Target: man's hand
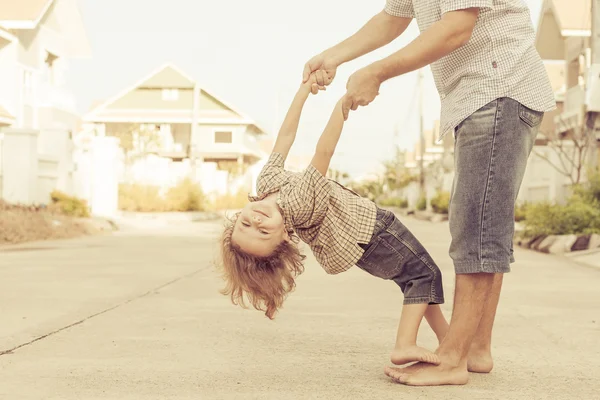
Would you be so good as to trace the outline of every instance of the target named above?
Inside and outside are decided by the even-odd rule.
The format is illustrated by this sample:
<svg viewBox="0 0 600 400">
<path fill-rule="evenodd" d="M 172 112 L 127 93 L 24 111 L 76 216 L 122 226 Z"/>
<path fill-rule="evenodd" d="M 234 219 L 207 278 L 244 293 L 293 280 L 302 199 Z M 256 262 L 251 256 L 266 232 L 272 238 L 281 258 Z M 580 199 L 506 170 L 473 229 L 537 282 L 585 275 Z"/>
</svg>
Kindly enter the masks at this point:
<svg viewBox="0 0 600 400">
<path fill-rule="evenodd" d="M 307 62 L 304 67 L 303 74 L 303 83 L 306 83 L 313 72 L 321 70 L 326 74 L 318 75 L 316 82 L 318 86 L 322 87 L 330 84 L 335 76 L 338 65 L 332 56 L 328 52 L 324 52 L 317 55 Z"/>
<path fill-rule="evenodd" d="M 301 84 L 301 91 L 309 92 L 315 95 L 320 91 L 326 91 L 326 85 L 329 85 L 331 83 L 331 79 L 327 75 L 327 73 L 323 70 L 318 70 L 310 74 L 309 79 Z M 323 85 L 321 85 L 317 82 L 323 82 Z"/>
<path fill-rule="evenodd" d="M 345 121 L 348 118 L 349 110 L 355 110 L 360 106 L 365 106 L 372 102 L 379 93 L 381 81 L 378 77 L 376 72 L 373 67 L 368 66 L 355 72 L 349 79 L 346 86 L 347 90 L 342 102 L 342 110 Z"/>
</svg>

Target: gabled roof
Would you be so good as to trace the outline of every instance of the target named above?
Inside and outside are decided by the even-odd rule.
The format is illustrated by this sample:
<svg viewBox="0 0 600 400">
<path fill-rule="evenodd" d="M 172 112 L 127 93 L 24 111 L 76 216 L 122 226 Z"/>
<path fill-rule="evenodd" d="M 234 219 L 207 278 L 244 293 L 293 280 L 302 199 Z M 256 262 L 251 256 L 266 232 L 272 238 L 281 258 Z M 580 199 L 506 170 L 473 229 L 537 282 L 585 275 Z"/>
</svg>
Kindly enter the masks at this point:
<svg viewBox="0 0 600 400">
<path fill-rule="evenodd" d="M 64 53 L 59 55 L 70 57 L 91 57 L 91 49 L 78 4 L 78 0 L 0 0 L 0 28 L 19 30 L 32 30 L 37 28 L 40 24 L 44 24 L 45 17 L 52 17 L 60 26 L 60 33 L 64 38 L 65 45 L 66 45 Z M 4 37 L 6 33 L 2 33 L 0 36 Z"/>
<path fill-rule="evenodd" d="M 215 95 L 212 90 L 207 89 L 205 85 L 200 83 L 171 62 L 162 65 L 132 85 L 107 100 L 102 102 L 94 107 L 83 119 L 92 123 L 100 114 L 108 109 L 108 107 L 134 90 L 140 88 L 182 88 L 191 89 L 197 84 L 201 90 L 239 116 L 239 119 L 245 124 L 253 126 L 261 133 L 266 133 L 267 131 L 263 129 L 252 119 L 248 116 L 240 111 L 230 103 Z M 218 121 L 218 116 L 209 116 L 208 117 Z M 143 110 L 139 110 L 136 114 L 144 115 Z M 178 116 L 183 115 L 179 112 Z"/>
<path fill-rule="evenodd" d="M 34 29 L 41 20 L 51 5 L 54 0 L 0 0 L 0 25 L 8 29 Z"/>
<path fill-rule="evenodd" d="M 1 105 L 0 106 L 0 123 L 11 125 L 15 122 L 15 117 L 11 114 Z"/>
<path fill-rule="evenodd" d="M 543 15 L 548 12 L 552 13 L 563 37 L 574 36 L 591 36 L 591 0 L 544 0 L 540 13 L 540 17 L 538 23 L 538 33 L 544 21 Z"/>
</svg>

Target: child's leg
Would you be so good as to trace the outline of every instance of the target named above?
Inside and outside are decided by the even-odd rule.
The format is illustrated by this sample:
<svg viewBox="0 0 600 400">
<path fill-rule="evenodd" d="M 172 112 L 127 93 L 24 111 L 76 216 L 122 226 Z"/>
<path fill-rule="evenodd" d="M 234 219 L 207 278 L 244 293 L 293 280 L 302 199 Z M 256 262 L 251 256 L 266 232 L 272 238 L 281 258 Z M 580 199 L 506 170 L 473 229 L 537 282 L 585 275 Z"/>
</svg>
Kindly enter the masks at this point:
<svg viewBox="0 0 600 400">
<path fill-rule="evenodd" d="M 391 362 L 397 365 L 401 365 L 416 361 L 430 363 L 438 365 L 440 361 L 437 355 L 426 349 L 417 346 L 416 342 L 418 330 L 424 316 L 429 307 L 426 303 L 421 304 L 407 304 L 403 306 L 402 312 L 397 334 L 395 347 L 391 355 Z"/>
<path fill-rule="evenodd" d="M 436 335 L 436 336 L 440 344 L 449 329 L 449 325 L 441 310 L 441 307 L 437 304 L 433 305 L 429 305 L 425 313 L 425 317 L 429 325 Z"/>
</svg>

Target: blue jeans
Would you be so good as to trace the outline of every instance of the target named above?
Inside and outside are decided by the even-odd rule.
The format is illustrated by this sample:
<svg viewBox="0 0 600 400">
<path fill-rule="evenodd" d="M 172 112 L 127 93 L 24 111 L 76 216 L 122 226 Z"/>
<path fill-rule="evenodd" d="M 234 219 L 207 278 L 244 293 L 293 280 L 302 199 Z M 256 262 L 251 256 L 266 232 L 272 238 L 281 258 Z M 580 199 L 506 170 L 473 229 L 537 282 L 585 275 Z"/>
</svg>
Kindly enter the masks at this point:
<svg viewBox="0 0 600 400">
<path fill-rule="evenodd" d="M 404 294 L 404 304 L 442 304 L 444 300 L 441 271 L 421 244 L 412 234 L 396 217 L 392 212 L 386 210 L 378 209 L 374 232 L 371 241 L 366 245 L 358 244 L 366 251 L 356 265 L 360 268 L 374 276 L 388 280 L 393 280 L 401 289 Z"/>
<path fill-rule="evenodd" d="M 474 113 L 457 126 L 455 133 L 455 174 L 449 209 L 449 222 L 452 239 L 450 247 L 450 253 L 457 274 L 478 273 L 503 273 L 510 272 L 510 263 L 514 262 L 513 251 L 514 219 L 514 207 L 530 153 L 544 114 L 528 108 L 516 101 L 509 98 L 499 98 L 486 105 Z"/>
</svg>

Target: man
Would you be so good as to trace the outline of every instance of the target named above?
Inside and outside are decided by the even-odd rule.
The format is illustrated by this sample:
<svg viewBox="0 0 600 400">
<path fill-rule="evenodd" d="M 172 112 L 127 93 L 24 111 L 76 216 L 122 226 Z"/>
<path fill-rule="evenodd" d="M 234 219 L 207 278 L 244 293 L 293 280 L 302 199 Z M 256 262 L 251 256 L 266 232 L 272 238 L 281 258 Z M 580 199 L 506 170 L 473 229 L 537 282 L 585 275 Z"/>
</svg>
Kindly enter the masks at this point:
<svg viewBox="0 0 600 400">
<path fill-rule="evenodd" d="M 344 118 L 352 110 L 368 105 L 378 94 L 380 85 L 387 80 L 430 64 L 441 101 L 441 135 L 455 134 L 455 174 L 449 214 L 451 236 L 450 255 L 454 262 L 456 277 L 454 307 L 449 331 L 436 352 L 441 360 L 441 365 L 417 364 L 407 368 L 386 368 L 386 374 L 402 384 L 415 385 L 467 384 L 468 371 L 486 373 L 492 370 L 491 336 L 504 273 L 509 272 L 513 259 L 514 206 L 530 152 L 544 113 L 555 108 L 554 96 L 544 67 L 534 45 L 534 32 L 527 6 L 520 0 L 387 0 L 385 10 L 371 18 L 357 33 L 335 46 L 312 58 L 304 68 L 304 81 L 313 70 L 324 69 L 332 79 L 338 66 L 388 44 L 404 32 L 413 18 L 417 20 L 421 33 L 415 40 L 397 52 L 354 73 L 349 79 L 343 105 Z"/>
</svg>

